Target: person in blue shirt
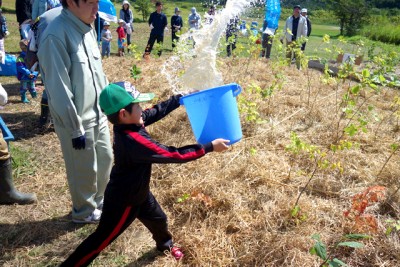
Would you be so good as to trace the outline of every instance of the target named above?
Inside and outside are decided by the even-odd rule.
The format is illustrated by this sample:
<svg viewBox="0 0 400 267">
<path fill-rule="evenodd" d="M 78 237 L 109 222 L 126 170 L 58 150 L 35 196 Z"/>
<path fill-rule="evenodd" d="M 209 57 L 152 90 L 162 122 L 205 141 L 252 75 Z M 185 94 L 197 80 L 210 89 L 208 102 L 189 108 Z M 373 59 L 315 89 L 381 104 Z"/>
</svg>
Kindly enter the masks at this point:
<svg viewBox="0 0 400 267">
<path fill-rule="evenodd" d="M 21 43 L 20 44 L 21 52 L 16 61 L 17 75 L 17 77 L 20 82 L 20 89 L 21 101 L 24 103 L 29 103 L 29 101 L 26 96 L 26 93 L 29 89 L 30 95 L 31 93 L 32 98 L 36 98 L 37 94 L 35 86 L 35 82 L 37 78 L 38 72 L 30 70 L 27 66 L 25 62 L 25 60 L 28 44 L 28 40 L 24 39 L 19 42 Z"/>
<path fill-rule="evenodd" d="M 162 11 L 163 6 L 161 2 L 157 1 L 155 5 L 156 7 L 156 11 L 152 13 L 151 14 L 148 22 L 151 30 L 150 36 L 146 47 L 144 57 L 149 56 L 152 50 L 155 41 L 160 44 L 161 43 L 162 44 L 163 43 L 164 35 L 164 30 L 167 26 L 168 25 L 166 16 Z M 158 54 L 158 56 L 161 56 L 162 51 L 163 50 L 159 49 Z"/>
</svg>

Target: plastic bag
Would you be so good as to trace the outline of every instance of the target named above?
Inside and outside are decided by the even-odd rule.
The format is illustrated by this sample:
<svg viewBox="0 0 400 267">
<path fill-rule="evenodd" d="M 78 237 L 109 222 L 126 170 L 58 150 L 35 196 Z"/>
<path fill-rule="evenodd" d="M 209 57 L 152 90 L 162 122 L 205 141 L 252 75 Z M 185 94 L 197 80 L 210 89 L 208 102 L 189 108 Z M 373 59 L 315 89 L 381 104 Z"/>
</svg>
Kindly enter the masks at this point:
<svg viewBox="0 0 400 267">
<path fill-rule="evenodd" d="M 281 12 L 280 1 L 278 0 L 268 0 L 266 1 L 266 5 L 265 20 L 266 20 L 268 24 L 267 25 L 268 28 L 272 30 L 269 31 L 276 30 L 278 27 L 278 23 L 280 16 Z"/>
</svg>

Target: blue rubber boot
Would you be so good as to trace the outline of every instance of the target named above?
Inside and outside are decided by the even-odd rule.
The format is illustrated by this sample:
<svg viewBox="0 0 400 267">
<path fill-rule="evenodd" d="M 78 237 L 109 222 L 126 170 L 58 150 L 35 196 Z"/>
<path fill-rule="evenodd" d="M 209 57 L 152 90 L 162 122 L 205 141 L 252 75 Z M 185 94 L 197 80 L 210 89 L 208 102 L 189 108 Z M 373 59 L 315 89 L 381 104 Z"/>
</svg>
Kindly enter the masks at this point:
<svg viewBox="0 0 400 267">
<path fill-rule="evenodd" d="M 37 96 L 37 92 L 35 88 L 31 89 L 29 89 L 30 93 L 32 97 L 32 98 L 36 98 Z"/>
<path fill-rule="evenodd" d="M 26 96 L 26 92 L 22 92 L 20 93 L 21 95 L 21 101 L 24 103 L 29 103 L 29 101 Z"/>
</svg>

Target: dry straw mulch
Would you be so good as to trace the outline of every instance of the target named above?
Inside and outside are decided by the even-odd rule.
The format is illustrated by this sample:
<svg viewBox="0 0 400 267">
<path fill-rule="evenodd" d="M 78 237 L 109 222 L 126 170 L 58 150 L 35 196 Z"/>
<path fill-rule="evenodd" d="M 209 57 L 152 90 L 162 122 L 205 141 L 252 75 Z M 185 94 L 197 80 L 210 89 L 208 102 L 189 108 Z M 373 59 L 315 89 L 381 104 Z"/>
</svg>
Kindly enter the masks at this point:
<svg viewBox="0 0 400 267">
<path fill-rule="evenodd" d="M 391 153 L 390 144 L 399 143 L 399 118 L 392 115 L 394 98 L 400 96 L 399 89 L 381 88 L 380 93 L 366 92 L 357 99 L 357 104 L 368 122 L 365 132 L 361 132 L 352 137 L 345 136 L 340 139 L 351 142 L 352 148 L 333 152 L 330 148 L 348 121 L 338 103 L 349 86 L 355 85 L 354 81 L 342 84 L 322 82 L 322 73 L 312 70 L 298 70 L 259 60 L 251 61 L 247 68 L 248 59 L 221 59 L 221 68 L 225 83 L 236 82 L 244 88 L 240 96 L 255 104 L 259 113 L 260 123 L 251 122 L 242 114 L 243 139 L 224 153 L 212 153 L 196 161 L 185 164 L 154 165 L 151 189 L 169 217 L 170 227 L 176 242 L 184 248 L 185 259 L 177 264 L 172 257 L 159 255 L 154 250 L 154 244 L 149 233 L 139 222 L 135 223 L 97 258 L 92 266 L 318 266 L 323 262 L 308 252 L 313 245 L 312 234 L 319 233 L 331 254 L 352 266 L 398 266 L 400 262 L 399 232 L 386 236 L 387 219 L 399 220 L 399 200 L 398 193 L 383 205 L 383 201 L 372 203 L 366 210 L 377 220 L 377 229 L 367 228 L 364 232 L 373 237 L 362 241 L 366 246 L 359 249 L 343 248 L 334 250 L 334 245 L 341 240 L 342 236 L 355 231 L 353 219 L 344 217 L 343 213 L 351 207 L 353 196 L 374 185 L 387 187 L 386 197 L 400 186 L 400 152 L 395 153 L 381 170 Z M 28 105 L 19 104 L 17 84 L 10 83 L 7 88 L 11 94 L 11 102 L 2 113 L 18 140 L 12 143 L 15 148 L 29 153 L 28 165 L 16 179 L 17 187 L 22 191 L 36 192 L 40 202 L 31 206 L 0 206 L 0 266 L 54 266 L 61 262 L 83 239 L 93 231 L 95 226 L 77 226 L 70 222 L 70 200 L 60 148 L 55 132 L 38 130 L 39 99 Z M 180 146 L 195 142 L 183 107 L 148 129 L 155 138 L 166 144 Z M 291 143 L 291 132 L 296 133 L 303 143 L 315 146 L 332 163 L 340 163 L 341 168 L 319 168 L 298 202 L 302 213 L 293 217 L 290 213 L 300 192 L 315 168 L 314 162 L 304 150 L 295 155 L 284 148 Z M 142 70 L 142 76 L 136 83 L 138 90 L 155 92 L 161 101 L 173 93 L 160 72 L 163 62 L 162 58 L 136 62 Z M 106 59 L 103 64 L 109 81 L 131 80 L 129 70 L 135 60 L 127 57 Z M 252 84 L 265 88 L 278 83 L 283 83 L 282 89 L 274 91 L 270 99 L 249 92 Z M 368 106 L 373 106 L 378 121 L 373 120 L 373 114 L 366 111 Z"/>
</svg>

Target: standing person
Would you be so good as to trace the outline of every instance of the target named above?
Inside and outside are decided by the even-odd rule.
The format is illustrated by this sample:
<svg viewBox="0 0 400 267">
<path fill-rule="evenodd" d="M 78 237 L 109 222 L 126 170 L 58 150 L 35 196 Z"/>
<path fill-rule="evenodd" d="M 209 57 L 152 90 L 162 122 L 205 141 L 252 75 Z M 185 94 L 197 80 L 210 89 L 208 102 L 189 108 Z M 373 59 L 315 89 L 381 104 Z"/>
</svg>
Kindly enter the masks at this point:
<svg viewBox="0 0 400 267">
<path fill-rule="evenodd" d="M 11 157 L 8 148 L 8 146 L 3 136 L 1 129 L 0 130 L 0 205 L 7 204 L 7 205 L 14 204 L 18 204 L 22 205 L 27 204 L 31 204 L 37 201 L 36 195 L 28 193 L 22 193 L 15 189 L 13 182 Z M 8 97 L 7 93 L 0 84 L 0 106 L 6 105 Z"/>
<path fill-rule="evenodd" d="M 21 38 L 21 40 L 25 38 L 24 37 L 21 28 L 22 23 L 27 20 L 30 20 L 31 18 L 32 9 L 31 0 L 16 0 L 15 2 L 15 6 L 17 21 L 19 25 L 19 29 Z"/>
<path fill-rule="evenodd" d="M 180 9 L 177 7 L 175 7 L 175 13 L 171 18 L 171 24 L 172 42 L 172 48 L 174 48 L 175 47 L 177 42 L 179 42 L 179 36 L 177 36 L 177 33 L 182 29 L 183 25 L 183 21 L 181 16 L 180 15 Z"/>
<path fill-rule="evenodd" d="M 26 103 L 30 103 L 26 96 L 26 92 L 29 90 L 30 93 L 33 99 L 37 97 L 37 92 L 35 86 L 35 82 L 37 78 L 38 72 L 30 70 L 25 63 L 25 59 L 28 47 L 28 40 L 24 39 L 19 42 L 21 52 L 16 60 L 17 77 L 20 82 L 20 88 L 21 102 Z"/>
<path fill-rule="evenodd" d="M 0 9 L 0 52 L 4 53 L 3 54 L 2 56 L 4 56 L 5 51 L 4 42 L 4 38 L 9 35 L 8 27 L 7 25 L 6 18 L 2 13 L 1 7 Z"/>
<path fill-rule="evenodd" d="M 76 223 L 97 223 L 100 219 L 105 188 L 108 181 L 112 163 L 112 150 L 107 119 L 101 111 L 98 100 L 101 91 L 108 83 L 101 64 L 101 57 L 96 38 L 96 34 L 91 25 L 95 19 L 98 8 L 98 1 L 86 0 L 62 0 L 63 8 L 60 15 L 55 18 L 46 28 L 41 37 L 38 53 L 42 76 L 48 95 L 49 106 L 56 133 L 60 141 L 66 169 L 68 182 L 72 203 L 72 221 Z"/>
<path fill-rule="evenodd" d="M 200 29 L 201 21 L 201 17 L 197 12 L 195 7 L 192 7 L 191 10 L 191 12 L 188 18 L 189 25 L 189 29 L 197 30 Z"/>
<path fill-rule="evenodd" d="M 168 23 L 167 22 L 167 18 L 165 14 L 162 11 L 163 6 L 161 2 L 157 1 L 155 5 L 157 10 L 150 15 L 148 23 L 151 30 L 150 36 L 145 50 L 145 56 L 149 56 L 151 52 L 155 41 L 157 41 L 157 43 L 162 45 L 164 37 L 164 31 L 166 28 Z M 158 56 L 161 56 L 162 52 L 162 51 L 161 47 L 158 52 Z"/>
<path fill-rule="evenodd" d="M 116 31 L 118 36 L 118 42 L 117 40 L 118 48 L 118 55 L 121 56 L 119 57 L 124 56 L 124 47 L 126 46 L 126 42 L 125 25 L 125 21 L 121 19 L 119 19 L 118 24 L 119 22 L 119 26 L 118 26 Z"/>
<path fill-rule="evenodd" d="M 99 253 L 119 236 L 136 219 L 140 220 L 151 233 L 158 251 L 169 251 L 178 261 L 184 256 L 181 250 L 173 244 L 172 236 L 168 229 L 167 217 L 150 190 L 151 169 L 154 163 L 183 163 L 199 159 L 211 151 L 220 152 L 227 150 L 229 140 L 217 139 L 204 145 L 198 144 L 189 145 L 178 148 L 161 144 L 150 136 L 145 127 L 160 120 L 179 107 L 179 101 L 180 95 L 173 96 L 169 99 L 143 111 L 139 103 L 151 100 L 155 94 L 141 94 L 127 83 L 123 83 L 123 88 L 115 84 L 108 85 L 100 95 L 100 103 L 103 110 L 114 127 L 114 151 L 115 163 L 112 170 L 110 180 L 106 190 L 103 213 L 98 227 L 90 236 L 83 241 L 61 266 L 87 266 L 97 257 Z M 126 92 L 126 86 L 131 93 Z"/>
<path fill-rule="evenodd" d="M 304 7 L 301 11 L 301 15 L 306 18 L 307 24 L 307 37 L 309 37 L 311 33 L 312 29 L 311 21 L 310 20 L 307 14 L 308 12 L 309 11 L 305 8 Z M 301 50 L 304 51 L 305 49 L 306 43 L 305 41 L 302 45 Z"/>
<path fill-rule="evenodd" d="M 100 17 L 99 13 L 97 13 L 96 16 L 96 18 L 93 25 L 95 29 L 97 37 L 97 40 L 100 44 L 101 38 L 101 33 L 103 29 L 105 20 L 104 19 Z"/>
<path fill-rule="evenodd" d="M 124 20 L 125 22 L 125 30 L 127 43 L 128 49 L 128 53 L 130 52 L 129 47 L 129 46 L 131 43 L 131 35 L 134 30 L 133 27 L 133 13 L 131 9 L 130 8 L 130 3 L 126 0 L 124 0 L 122 4 L 122 7 L 120 11 L 120 19 Z"/>
<path fill-rule="evenodd" d="M 105 56 L 109 57 L 110 56 L 111 46 L 112 35 L 110 29 L 109 31 L 110 23 L 106 21 L 105 20 L 103 27 L 103 29 L 101 33 L 102 47 L 102 59 Z"/>
<path fill-rule="evenodd" d="M 238 29 L 238 25 L 239 19 L 236 15 L 234 18 L 232 18 L 227 26 L 226 32 L 227 52 L 227 56 L 230 57 L 232 53 L 233 50 L 236 49 L 237 35 Z"/>
<path fill-rule="evenodd" d="M 299 14 L 301 9 L 300 5 L 295 5 L 293 9 L 293 15 L 288 18 L 285 25 L 284 34 L 286 41 L 286 56 L 288 60 L 289 65 L 293 57 L 296 58 L 296 64 L 299 69 L 300 67 L 300 60 L 298 55 L 296 55 L 299 51 L 296 51 L 296 47 L 298 47 L 302 44 L 297 43 L 296 41 L 301 38 L 306 37 L 307 33 L 307 22 L 304 17 Z M 283 36 L 280 41 L 283 43 Z"/>
<path fill-rule="evenodd" d="M 208 11 L 207 12 L 205 20 L 206 25 L 207 24 L 211 24 L 213 22 L 216 11 L 216 9 L 215 5 L 211 5 Z"/>
<path fill-rule="evenodd" d="M 188 17 L 188 21 L 189 25 L 190 35 L 188 39 L 193 41 L 193 48 L 195 45 L 195 41 L 193 37 L 193 32 L 199 29 L 200 29 L 201 23 L 201 17 L 197 12 L 195 7 L 191 7 L 191 12 Z"/>
<path fill-rule="evenodd" d="M 263 26 L 262 31 L 263 29 L 262 36 L 262 49 L 261 56 L 267 58 L 265 59 L 270 59 L 270 56 L 272 48 L 272 44 L 274 37 L 275 32 L 276 34 L 276 28 L 274 33 L 266 31 L 267 27 L 268 29 L 268 24 L 267 20 L 264 20 Z"/>
</svg>

